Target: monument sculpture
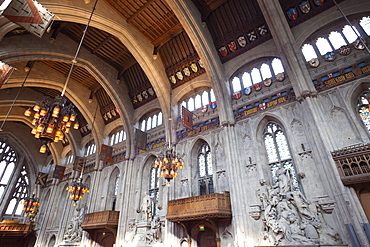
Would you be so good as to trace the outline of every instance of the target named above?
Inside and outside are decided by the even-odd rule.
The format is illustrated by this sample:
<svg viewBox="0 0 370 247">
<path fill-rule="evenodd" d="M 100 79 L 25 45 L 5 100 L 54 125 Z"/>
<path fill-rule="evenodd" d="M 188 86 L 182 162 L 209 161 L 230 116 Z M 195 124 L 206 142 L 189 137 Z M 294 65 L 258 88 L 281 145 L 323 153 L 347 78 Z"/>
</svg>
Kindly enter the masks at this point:
<svg viewBox="0 0 370 247">
<path fill-rule="evenodd" d="M 264 238 L 269 240 L 274 246 L 283 245 L 333 245 L 342 243 L 340 236 L 324 219 L 323 213 L 331 213 L 333 209 L 327 209 L 328 205 L 334 206 L 333 200 L 327 203 L 322 201 L 310 202 L 299 189 L 294 184 L 293 177 L 290 170 L 280 166 L 275 173 L 273 186 L 264 186 L 264 190 L 258 190 L 258 196 L 261 202 L 261 205 L 251 205 L 250 216 L 257 220 L 262 219 L 264 226 Z M 328 201 L 328 197 L 319 197 L 324 198 Z"/>
<path fill-rule="evenodd" d="M 72 218 L 70 224 L 69 224 L 65 233 L 63 239 L 65 242 L 80 242 L 82 238 L 83 231 L 81 227 L 80 227 L 86 210 L 86 206 L 84 206 L 80 208 L 76 208 L 76 210 L 73 217 Z"/>
</svg>

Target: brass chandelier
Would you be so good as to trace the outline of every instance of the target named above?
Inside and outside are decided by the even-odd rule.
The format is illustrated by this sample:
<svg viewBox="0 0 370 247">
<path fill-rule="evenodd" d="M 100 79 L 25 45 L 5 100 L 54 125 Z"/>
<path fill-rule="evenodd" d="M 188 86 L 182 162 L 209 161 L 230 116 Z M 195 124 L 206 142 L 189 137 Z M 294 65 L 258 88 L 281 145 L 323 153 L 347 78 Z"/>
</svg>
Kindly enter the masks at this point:
<svg viewBox="0 0 370 247">
<path fill-rule="evenodd" d="M 43 144 L 40 149 L 40 153 L 45 153 L 47 148 L 47 144 L 54 141 L 54 142 L 63 141 L 65 137 L 65 134 L 69 133 L 73 123 L 73 128 L 78 130 L 79 125 L 76 119 L 77 115 L 72 104 L 67 104 L 67 99 L 62 96 L 56 96 L 54 103 L 50 97 L 46 97 L 41 101 L 36 103 L 32 108 L 34 112 L 32 123 L 34 127 L 31 132 L 35 137 L 43 142 Z M 28 117 L 32 114 L 31 107 L 25 111 L 24 115 Z"/>
<path fill-rule="evenodd" d="M 178 169 L 182 169 L 184 165 L 184 162 L 182 158 L 175 152 L 174 148 L 169 145 L 168 149 L 162 154 L 161 154 L 155 159 L 154 164 L 154 168 L 160 168 L 161 170 L 160 176 L 165 178 L 167 181 L 167 187 L 170 187 L 170 181 L 178 176 L 178 172 L 177 171 Z"/>
<path fill-rule="evenodd" d="M 82 183 L 82 179 L 83 171 L 82 169 L 80 177 L 76 180 L 78 181 L 73 182 L 71 186 L 70 186 L 66 189 L 70 194 L 69 198 L 73 200 L 74 202 L 73 206 L 76 206 L 78 201 L 82 199 L 83 199 L 83 195 L 88 192 L 90 192 L 88 187 Z"/>
</svg>

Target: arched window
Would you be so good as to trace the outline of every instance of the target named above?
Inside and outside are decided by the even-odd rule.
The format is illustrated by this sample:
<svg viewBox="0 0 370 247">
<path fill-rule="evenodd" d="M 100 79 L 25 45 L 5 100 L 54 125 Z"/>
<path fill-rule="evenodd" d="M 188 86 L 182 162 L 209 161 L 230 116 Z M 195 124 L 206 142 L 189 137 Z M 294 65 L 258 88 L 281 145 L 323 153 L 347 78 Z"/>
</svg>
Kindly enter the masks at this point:
<svg viewBox="0 0 370 247">
<path fill-rule="evenodd" d="M 260 72 L 257 68 L 253 68 L 251 72 L 251 75 L 253 83 L 254 84 L 261 82 L 262 80 Z"/>
<path fill-rule="evenodd" d="M 89 141 L 85 146 L 85 155 L 88 156 L 94 154 L 96 151 L 96 146 L 94 142 L 93 141 Z"/>
<path fill-rule="evenodd" d="M 30 195 L 29 190 L 29 180 L 27 174 L 27 172 L 25 166 L 23 166 L 19 177 L 15 187 L 14 192 L 6 210 L 5 215 L 6 216 L 16 217 L 17 216 L 21 216 L 22 214 L 23 205 L 21 203 L 22 200 Z"/>
<path fill-rule="evenodd" d="M 198 109 L 202 107 L 201 96 L 202 95 L 197 94 L 195 97 L 195 101 L 194 99 L 195 103 L 195 109 Z"/>
<path fill-rule="evenodd" d="M 233 92 L 235 93 L 241 91 L 241 86 L 239 77 L 235 77 L 233 78 L 231 83 L 232 83 Z"/>
<path fill-rule="evenodd" d="M 327 39 L 323 37 L 321 37 L 317 39 L 316 44 L 317 47 L 321 55 L 325 55 L 328 51 L 329 52 L 333 51 Z"/>
<path fill-rule="evenodd" d="M 14 150 L 6 143 L 4 142 L 0 142 L 0 158 L 1 156 L 0 165 L 0 199 L 1 199 L 7 187 L 14 172 L 17 161 L 16 154 Z"/>
<path fill-rule="evenodd" d="M 211 89 L 210 92 L 210 101 L 212 102 L 216 102 L 215 94 L 214 93 L 213 89 Z"/>
<path fill-rule="evenodd" d="M 117 197 L 118 193 L 119 181 L 119 174 L 117 174 L 115 178 L 114 186 L 113 191 L 113 196 L 112 207 L 112 211 L 115 211 L 116 207 Z"/>
<path fill-rule="evenodd" d="M 281 126 L 276 123 L 271 122 L 267 124 L 263 134 L 264 143 L 268 159 L 269 165 L 271 169 L 273 185 L 276 186 L 279 180 L 281 180 L 278 176 L 286 176 L 284 175 L 287 171 L 289 173 L 288 177 L 291 178 L 290 184 L 287 185 L 292 187 L 288 190 L 299 190 L 298 182 L 295 171 L 288 144 L 285 135 Z M 282 188 L 279 189 L 282 190 Z"/>
<path fill-rule="evenodd" d="M 149 116 L 147 115 L 139 121 L 139 124 L 141 131 L 147 131 L 151 129 L 155 128 L 163 124 L 163 116 L 162 112 L 160 112 L 156 111 L 153 115 L 153 113 L 150 115 Z M 124 134 L 124 138 L 122 141 L 126 139 L 125 132 Z"/>
<path fill-rule="evenodd" d="M 213 170 L 211 152 L 210 148 L 208 144 L 203 144 L 200 149 L 199 149 L 197 158 L 198 166 L 199 183 L 200 187 L 200 195 L 202 195 L 214 193 L 213 178 Z"/>
<path fill-rule="evenodd" d="M 209 104 L 209 95 L 208 91 L 204 91 L 202 94 L 202 105 L 204 106 Z"/>
<path fill-rule="evenodd" d="M 352 28 L 350 25 L 346 25 L 342 30 L 342 32 L 348 41 L 349 43 L 353 43 L 358 37 L 360 35 L 356 28 L 357 27 L 352 26 Z"/>
<path fill-rule="evenodd" d="M 252 86 L 252 81 L 249 73 L 248 72 L 244 72 L 242 76 L 242 79 L 244 88 L 247 88 Z"/>
<path fill-rule="evenodd" d="M 310 44 L 305 44 L 304 46 L 303 44 L 302 50 L 303 56 L 304 54 L 305 59 L 307 62 L 314 58 L 317 58 L 317 55 L 312 45 Z"/>
<path fill-rule="evenodd" d="M 269 66 L 270 65 L 268 65 L 265 63 L 263 63 L 260 69 L 263 81 L 265 79 L 272 78 L 271 70 Z"/>
<path fill-rule="evenodd" d="M 157 206 L 158 202 L 159 195 L 160 179 L 160 169 L 159 167 L 157 168 L 152 167 L 151 169 L 150 176 L 149 191 L 149 195 L 153 200 L 153 204 L 152 211 L 153 209 L 152 216 L 159 215 L 159 210 Z"/>
<path fill-rule="evenodd" d="M 280 59 L 278 58 L 274 58 L 271 63 L 272 68 L 275 76 L 276 75 L 279 73 L 283 73 L 284 71 L 283 65 Z"/>
<path fill-rule="evenodd" d="M 370 35 L 370 16 L 366 16 L 368 17 L 364 17 L 360 20 L 359 24 L 360 22 L 360 25 L 364 31 L 369 37 Z"/>
<path fill-rule="evenodd" d="M 336 31 L 332 31 L 329 35 L 329 37 L 328 37 L 330 41 L 334 48 L 334 49 L 338 49 L 342 46 L 347 44 L 343 37 L 340 33 Z"/>
</svg>

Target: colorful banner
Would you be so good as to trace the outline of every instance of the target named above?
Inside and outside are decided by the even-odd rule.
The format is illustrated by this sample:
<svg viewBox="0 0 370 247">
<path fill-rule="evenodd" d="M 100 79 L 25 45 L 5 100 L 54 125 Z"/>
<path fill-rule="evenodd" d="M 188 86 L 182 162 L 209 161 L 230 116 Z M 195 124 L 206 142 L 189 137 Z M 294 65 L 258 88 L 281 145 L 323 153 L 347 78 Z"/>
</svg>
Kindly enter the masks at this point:
<svg viewBox="0 0 370 247">
<path fill-rule="evenodd" d="M 188 110 L 188 109 L 183 106 L 182 107 L 182 125 L 187 128 L 192 129 L 193 125 L 193 121 L 192 116 L 193 118 L 193 113 Z"/>
<path fill-rule="evenodd" d="M 65 170 L 65 168 L 66 167 L 57 165 L 56 164 L 55 169 L 53 173 L 53 178 L 55 178 L 61 180 L 63 179 Z"/>
<path fill-rule="evenodd" d="M 112 162 L 112 158 L 113 148 L 112 146 L 107 146 L 109 145 L 102 144 L 101 150 L 100 154 L 99 159 L 105 162 L 111 163 Z"/>
<path fill-rule="evenodd" d="M 9 78 L 14 69 L 14 68 L 10 66 L 5 63 L 0 61 L 0 89 L 1 87 Z"/>
<path fill-rule="evenodd" d="M 36 1 L 32 0 L 13 0 L 4 11 L 2 15 L 6 17 L 11 21 L 25 28 L 29 32 L 41 38 L 54 16 L 54 14 L 49 11 Z"/>
<path fill-rule="evenodd" d="M 135 147 L 136 147 L 142 150 L 146 150 L 147 144 L 147 133 L 142 131 L 139 129 L 135 129 Z"/>
</svg>

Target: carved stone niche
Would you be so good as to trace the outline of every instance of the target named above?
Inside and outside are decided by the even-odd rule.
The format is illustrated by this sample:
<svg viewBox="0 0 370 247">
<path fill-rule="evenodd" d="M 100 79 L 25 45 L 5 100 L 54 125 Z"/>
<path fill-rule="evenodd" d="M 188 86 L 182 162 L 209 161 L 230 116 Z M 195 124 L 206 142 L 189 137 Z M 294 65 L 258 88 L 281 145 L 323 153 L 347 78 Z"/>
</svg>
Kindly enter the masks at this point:
<svg viewBox="0 0 370 247">
<path fill-rule="evenodd" d="M 317 197 L 318 204 L 325 213 L 330 214 L 332 213 L 335 207 L 335 201 L 328 196 L 329 195 L 323 195 L 325 196 L 321 196 Z"/>
<path fill-rule="evenodd" d="M 256 204 L 252 204 L 251 206 L 250 204 L 250 209 L 249 214 L 253 219 L 258 220 L 261 216 L 261 211 L 262 213 L 261 206 L 262 205 Z"/>
</svg>

